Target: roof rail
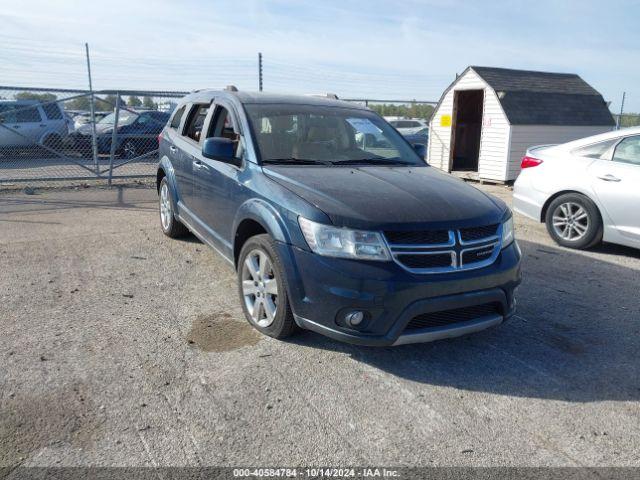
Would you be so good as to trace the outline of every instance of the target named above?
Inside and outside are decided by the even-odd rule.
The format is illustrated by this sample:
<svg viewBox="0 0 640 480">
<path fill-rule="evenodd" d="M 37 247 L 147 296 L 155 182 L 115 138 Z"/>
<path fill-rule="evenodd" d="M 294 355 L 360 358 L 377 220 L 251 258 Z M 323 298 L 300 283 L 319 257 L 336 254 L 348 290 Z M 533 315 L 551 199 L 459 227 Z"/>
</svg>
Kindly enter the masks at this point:
<svg viewBox="0 0 640 480">
<path fill-rule="evenodd" d="M 337 100 L 340 98 L 334 93 L 325 93 L 323 94 L 306 94 L 306 96 L 323 97 Z"/>
</svg>

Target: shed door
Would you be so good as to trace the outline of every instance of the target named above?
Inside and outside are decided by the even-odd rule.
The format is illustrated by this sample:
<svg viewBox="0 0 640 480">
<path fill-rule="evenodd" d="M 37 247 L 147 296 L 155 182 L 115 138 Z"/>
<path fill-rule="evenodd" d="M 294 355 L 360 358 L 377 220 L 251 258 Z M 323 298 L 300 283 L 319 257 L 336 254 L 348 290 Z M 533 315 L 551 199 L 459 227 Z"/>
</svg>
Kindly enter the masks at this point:
<svg viewBox="0 0 640 480">
<path fill-rule="evenodd" d="M 450 165 L 452 171 L 478 171 L 478 165 L 483 113 L 484 90 L 463 90 L 454 92 L 454 106 L 452 127 L 452 143 Z"/>
</svg>

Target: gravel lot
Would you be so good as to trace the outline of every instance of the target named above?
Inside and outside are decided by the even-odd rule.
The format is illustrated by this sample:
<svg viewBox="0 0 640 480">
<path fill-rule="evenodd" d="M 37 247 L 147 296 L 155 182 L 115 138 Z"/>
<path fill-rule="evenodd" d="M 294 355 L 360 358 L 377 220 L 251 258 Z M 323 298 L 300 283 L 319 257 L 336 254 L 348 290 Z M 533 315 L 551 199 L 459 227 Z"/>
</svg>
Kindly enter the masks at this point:
<svg viewBox="0 0 640 480">
<path fill-rule="evenodd" d="M 0 315 L 3 329 L 0 356 L 0 466 L 100 465 L 109 466 L 193 465 L 317 466 L 378 465 L 640 466 L 640 296 L 640 251 L 607 245 L 591 252 L 566 251 L 552 243 L 542 226 L 516 216 L 517 236 L 525 254 L 517 317 L 503 326 L 471 336 L 429 344 L 377 349 L 345 345 L 305 331 L 287 343 L 260 336 L 243 320 L 231 266 L 193 237 L 178 242 L 162 236 L 158 223 L 155 190 L 146 188 L 89 189 L 0 194 Z M 482 186 L 509 200 L 508 188 Z"/>
</svg>

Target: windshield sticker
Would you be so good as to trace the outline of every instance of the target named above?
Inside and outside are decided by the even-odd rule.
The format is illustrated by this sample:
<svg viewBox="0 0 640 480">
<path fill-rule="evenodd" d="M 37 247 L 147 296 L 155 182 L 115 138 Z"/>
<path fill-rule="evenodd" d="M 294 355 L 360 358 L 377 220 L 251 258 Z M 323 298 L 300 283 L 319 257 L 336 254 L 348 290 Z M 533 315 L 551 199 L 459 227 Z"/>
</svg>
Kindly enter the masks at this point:
<svg viewBox="0 0 640 480">
<path fill-rule="evenodd" d="M 383 131 L 380 129 L 369 120 L 365 118 L 348 118 L 345 120 L 359 132 L 367 134 L 372 134 L 376 135 L 381 133 Z"/>
</svg>

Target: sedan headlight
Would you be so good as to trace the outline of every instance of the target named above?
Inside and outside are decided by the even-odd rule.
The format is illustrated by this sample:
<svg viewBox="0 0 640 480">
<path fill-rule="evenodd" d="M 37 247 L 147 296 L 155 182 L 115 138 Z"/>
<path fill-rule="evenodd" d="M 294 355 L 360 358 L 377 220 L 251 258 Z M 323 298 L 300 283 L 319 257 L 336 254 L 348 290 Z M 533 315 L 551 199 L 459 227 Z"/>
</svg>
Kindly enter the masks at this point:
<svg viewBox="0 0 640 480">
<path fill-rule="evenodd" d="M 306 241 L 312 251 L 317 254 L 325 256 L 347 258 L 382 261 L 389 260 L 390 256 L 381 234 L 377 232 L 354 230 L 339 228 L 314 222 L 299 216 L 299 224 Z"/>
<path fill-rule="evenodd" d="M 513 242 L 515 238 L 514 226 L 513 221 L 513 216 L 510 216 L 507 220 L 502 223 L 502 248 L 505 248 Z"/>
</svg>

